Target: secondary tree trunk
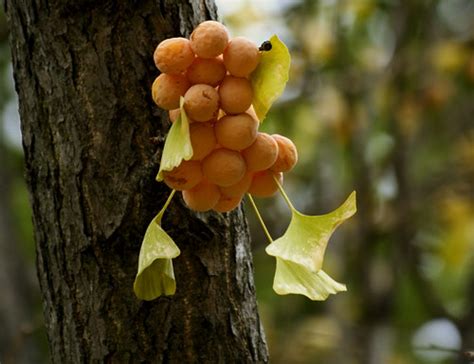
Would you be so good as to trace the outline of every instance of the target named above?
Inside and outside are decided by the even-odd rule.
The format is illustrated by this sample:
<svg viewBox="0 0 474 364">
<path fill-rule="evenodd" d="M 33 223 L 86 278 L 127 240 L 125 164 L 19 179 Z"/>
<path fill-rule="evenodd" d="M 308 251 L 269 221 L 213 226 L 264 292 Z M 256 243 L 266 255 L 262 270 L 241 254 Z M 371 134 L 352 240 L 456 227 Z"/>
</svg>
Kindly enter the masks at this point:
<svg viewBox="0 0 474 364">
<path fill-rule="evenodd" d="M 169 126 L 164 115 L 151 102 L 150 87 L 158 72 L 151 61 L 154 48 L 163 38 L 188 34 L 201 20 L 217 17 L 213 1 L 88 1 L 6 0 L 5 7 L 11 30 L 11 41 L 16 87 L 19 94 L 27 179 L 33 206 L 38 272 L 44 303 L 44 310 L 53 363 L 110 362 L 242 363 L 267 361 L 267 350 L 257 311 L 248 228 L 241 209 L 225 216 L 217 213 L 195 214 L 185 208 L 180 198 L 175 198 L 163 221 L 164 226 L 180 247 L 182 254 L 175 261 L 177 295 L 148 302 L 137 300 L 132 291 L 141 240 L 147 225 L 163 203 L 169 191 L 165 186 L 154 181 L 165 135 Z"/>
</svg>

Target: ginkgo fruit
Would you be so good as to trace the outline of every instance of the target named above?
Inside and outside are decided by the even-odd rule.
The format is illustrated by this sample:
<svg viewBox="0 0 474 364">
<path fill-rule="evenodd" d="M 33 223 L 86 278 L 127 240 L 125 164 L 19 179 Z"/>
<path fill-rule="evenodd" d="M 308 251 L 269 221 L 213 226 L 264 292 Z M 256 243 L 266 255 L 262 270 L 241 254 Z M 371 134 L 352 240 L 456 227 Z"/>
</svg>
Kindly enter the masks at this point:
<svg viewBox="0 0 474 364">
<path fill-rule="evenodd" d="M 215 211 L 223 213 L 226 212 L 233 210 L 240 205 L 241 199 L 242 201 L 242 196 L 232 197 L 222 195 L 217 203 L 213 208 Z"/>
<path fill-rule="evenodd" d="M 283 174 L 280 172 L 274 172 L 270 170 L 265 170 L 255 173 L 253 176 L 251 184 L 249 188 L 248 193 L 256 197 L 269 197 L 274 195 L 278 191 L 278 186 L 274 179 L 275 176 L 281 185 L 283 182 Z"/>
<path fill-rule="evenodd" d="M 152 87 L 152 97 L 155 103 L 160 107 L 166 110 L 171 110 L 179 107 L 180 96 L 184 96 L 190 85 L 189 82 L 185 76 L 180 74 L 170 74 L 162 73 L 154 80 Z"/>
<path fill-rule="evenodd" d="M 240 197 L 244 195 L 248 190 L 251 184 L 253 176 L 253 173 L 249 172 L 247 172 L 241 180 L 234 184 L 230 186 L 223 187 L 219 187 L 222 194 L 228 197 Z"/>
<path fill-rule="evenodd" d="M 219 97 L 217 91 L 211 86 L 203 84 L 198 84 L 190 87 L 184 95 L 184 108 L 187 114 L 187 116 L 195 121 L 199 121 L 201 122 L 208 121 L 217 117 L 219 108 Z"/>
<path fill-rule="evenodd" d="M 235 115 L 227 115 L 221 118 L 216 124 L 215 131 L 218 143 L 224 147 L 234 150 L 242 150 L 250 146 L 256 139 L 258 131 L 259 122 L 246 113 Z"/>
<path fill-rule="evenodd" d="M 201 181 L 203 176 L 200 162 L 196 161 L 182 161 L 179 166 L 170 171 L 166 171 L 163 173 L 164 177 L 164 181 L 170 188 L 181 191 L 189 189 L 195 186 Z"/>
<path fill-rule="evenodd" d="M 201 160 L 205 157 L 212 151 L 213 151 L 216 145 L 216 139 L 214 131 L 214 127 L 210 124 L 206 123 L 194 123 L 190 125 L 190 137 L 193 150 L 193 155 L 191 160 Z"/>
<path fill-rule="evenodd" d="M 277 142 L 278 146 L 278 154 L 277 159 L 273 165 L 270 169 L 276 172 L 287 172 L 291 170 L 296 164 L 298 159 L 297 149 L 293 142 L 288 138 L 278 134 L 273 134 L 272 137 Z"/>
<path fill-rule="evenodd" d="M 215 150 L 202 161 L 202 167 L 203 175 L 210 181 L 220 186 L 230 186 L 236 183 L 242 179 L 246 171 L 246 167 L 245 162 L 240 153 L 224 148 Z"/>
<path fill-rule="evenodd" d="M 242 151 L 242 155 L 246 162 L 248 171 L 259 171 L 264 170 L 270 168 L 274 164 L 277 159 L 278 153 L 278 145 L 274 138 L 268 134 L 259 132 L 253 144 L 247 148 Z"/>
<path fill-rule="evenodd" d="M 163 73 L 174 74 L 179 74 L 185 71 L 192 63 L 195 57 L 194 53 L 191 48 L 189 39 L 178 37 L 176 38 L 170 38 L 163 41 L 156 48 L 153 56 L 156 67 Z"/>
<path fill-rule="evenodd" d="M 206 21 L 201 23 L 195 28 L 190 37 L 190 44 L 192 49 L 196 55 L 202 58 L 213 58 L 218 56 L 223 53 L 224 50 L 227 46 L 229 37 L 226 27 L 221 23 L 214 21 Z"/>
<path fill-rule="evenodd" d="M 215 207 L 220 199 L 221 195 L 218 187 L 215 185 L 204 179 L 198 184 L 192 188 L 183 191 L 182 194 L 184 200 L 187 206 L 193 210 L 202 212 L 210 210 Z"/>
<path fill-rule="evenodd" d="M 245 112 L 251 105 L 253 97 L 253 91 L 252 86 L 249 80 L 245 78 L 232 76 L 229 75 L 225 77 L 219 87 L 220 107 L 228 114 L 237 114 Z"/>
<path fill-rule="evenodd" d="M 223 54 L 224 64 L 231 75 L 239 77 L 248 77 L 256 68 L 260 59 L 260 53 L 257 46 L 249 40 L 243 37 L 234 37 L 229 43 Z"/>
<path fill-rule="evenodd" d="M 193 62 L 188 68 L 186 74 L 189 81 L 192 85 L 197 84 L 206 84 L 215 87 L 219 85 L 223 80 L 226 74 L 226 69 L 224 65 L 223 61 L 220 57 L 214 58 L 204 58 L 196 57 Z"/>
</svg>

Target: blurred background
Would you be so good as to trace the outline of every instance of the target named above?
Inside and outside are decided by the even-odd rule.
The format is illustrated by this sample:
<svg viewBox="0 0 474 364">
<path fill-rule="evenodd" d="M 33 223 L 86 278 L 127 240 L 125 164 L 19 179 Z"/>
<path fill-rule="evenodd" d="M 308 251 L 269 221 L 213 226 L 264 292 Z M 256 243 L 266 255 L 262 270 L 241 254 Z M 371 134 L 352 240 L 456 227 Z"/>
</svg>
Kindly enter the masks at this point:
<svg viewBox="0 0 474 364">
<path fill-rule="evenodd" d="M 358 193 L 358 214 L 339 228 L 328 247 L 323 269 L 335 279 L 347 284 L 348 292 L 329 297 L 326 302 L 313 302 L 301 296 L 278 296 L 271 290 L 276 261 L 263 252 L 267 241 L 249 208 L 247 215 L 251 223 L 258 302 L 273 363 L 382 363 L 397 364 L 420 363 L 469 363 L 469 352 L 474 351 L 474 0 L 415 0 L 411 1 L 339 0 L 216 0 L 220 15 L 232 34 L 245 36 L 259 44 L 275 33 L 286 43 L 292 56 L 290 80 L 284 94 L 273 107 L 260 130 L 289 136 L 298 147 L 300 160 L 294 170 L 285 176 L 285 188 L 299 210 L 309 214 L 327 213 L 340 205 L 353 189 Z M 23 175 L 21 140 L 4 15 L 0 9 L 0 288 L 0 351 L 5 358 L 16 358 L 15 362 L 38 363 L 49 362 L 35 270 L 30 211 Z M 273 237 L 282 236 L 289 222 L 289 212 L 281 197 L 257 201 Z"/>
</svg>

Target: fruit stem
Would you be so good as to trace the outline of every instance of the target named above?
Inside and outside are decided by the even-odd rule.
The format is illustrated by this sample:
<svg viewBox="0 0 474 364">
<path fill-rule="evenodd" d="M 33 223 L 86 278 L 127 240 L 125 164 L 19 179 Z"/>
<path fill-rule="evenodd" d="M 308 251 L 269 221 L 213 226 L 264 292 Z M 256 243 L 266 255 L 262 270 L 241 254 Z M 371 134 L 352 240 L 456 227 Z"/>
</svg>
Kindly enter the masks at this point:
<svg viewBox="0 0 474 364">
<path fill-rule="evenodd" d="M 259 211 L 256 205 L 254 200 L 250 194 L 247 194 L 248 199 L 249 199 L 254 210 L 261 225 L 264 232 L 270 243 L 270 245 L 273 241 L 273 240 L 267 228 Z"/>
<path fill-rule="evenodd" d="M 163 215 L 170 203 L 176 191 L 176 190 L 173 189 L 167 199 L 163 207 L 160 211 L 157 216 L 157 220 L 160 221 Z"/>
<path fill-rule="evenodd" d="M 287 204 L 292 211 L 296 210 L 295 209 L 288 196 L 285 192 L 282 186 L 279 182 L 277 178 L 273 175 L 273 178 L 279 189 L 281 194 L 285 200 Z"/>
</svg>

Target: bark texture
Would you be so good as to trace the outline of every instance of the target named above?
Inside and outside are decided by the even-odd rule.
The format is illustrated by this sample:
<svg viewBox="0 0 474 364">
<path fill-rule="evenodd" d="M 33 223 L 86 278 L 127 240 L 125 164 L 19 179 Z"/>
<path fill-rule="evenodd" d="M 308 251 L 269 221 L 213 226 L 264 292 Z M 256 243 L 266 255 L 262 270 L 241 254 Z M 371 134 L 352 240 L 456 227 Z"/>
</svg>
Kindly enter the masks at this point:
<svg viewBox="0 0 474 364">
<path fill-rule="evenodd" d="M 213 1 L 196 0 L 124 1 L 5 0 L 5 8 L 11 31 L 11 41 L 16 87 L 19 94 L 27 179 L 33 207 L 38 273 L 43 296 L 45 317 L 53 363 L 128 363 L 143 362 L 202 363 L 267 362 L 267 350 L 257 311 L 248 228 L 242 210 L 229 214 L 194 214 L 185 208 L 180 198 L 175 198 L 163 221 L 164 228 L 175 240 L 183 253 L 174 261 L 177 284 L 177 295 L 148 302 L 138 301 L 132 291 L 141 241 L 147 225 L 163 203 L 170 190 L 154 181 L 165 135 L 169 127 L 164 114 L 153 105 L 149 91 L 154 78 L 159 74 L 152 62 L 153 48 L 164 38 L 188 34 L 201 20 L 217 17 Z M 156 135 L 159 143 L 152 143 Z"/>
</svg>

